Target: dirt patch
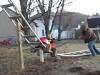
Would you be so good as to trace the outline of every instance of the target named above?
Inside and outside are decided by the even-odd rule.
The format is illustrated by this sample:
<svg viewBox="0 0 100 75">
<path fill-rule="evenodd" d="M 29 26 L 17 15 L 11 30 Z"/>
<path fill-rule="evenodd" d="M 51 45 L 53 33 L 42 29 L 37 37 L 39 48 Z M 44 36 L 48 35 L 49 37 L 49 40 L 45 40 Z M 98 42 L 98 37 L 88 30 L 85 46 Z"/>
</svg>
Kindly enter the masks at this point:
<svg viewBox="0 0 100 75">
<path fill-rule="evenodd" d="M 26 67 L 24 70 L 25 71 L 23 71 L 18 75 L 53 75 L 51 73 L 55 67 L 56 64 L 54 63 L 46 62 L 42 63 L 38 61 L 39 62 L 35 62 L 28 65 Z M 55 61 L 54 60 L 54 62 L 55 62 Z"/>
<path fill-rule="evenodd" d="M 78 72 L 84 71 L 84 68 L 83 68 L 79 66 L 80 67 L 73 67 L 68 69 L 68 71 L 73 73 Z"/>
<path fill-rule="evenodd" d="M 100 71 L 92 71 L 94 72 L 89 72 L 83 75 L 100 75 Z"/>
<path fill-rule="evenodd" d="M 100 75 L 100 71 L 97 71 L 89 72 L 89 70 L 87 70 L 79 66 L 80 67 L 73 67 L 68 69 L 69 72 L 73 73 L 77 73 L 79 75 Z"/>
</svg>

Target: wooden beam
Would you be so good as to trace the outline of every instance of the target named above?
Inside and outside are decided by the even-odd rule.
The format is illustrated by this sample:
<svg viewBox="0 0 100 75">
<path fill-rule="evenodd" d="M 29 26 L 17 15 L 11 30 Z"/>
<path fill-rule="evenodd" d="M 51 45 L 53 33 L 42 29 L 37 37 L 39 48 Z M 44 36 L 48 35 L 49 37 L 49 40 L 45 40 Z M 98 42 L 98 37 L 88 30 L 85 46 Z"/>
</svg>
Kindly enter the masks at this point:
<svg viewBox="0 0 100 75">
<path fill-rule="evenodd" d="M 17 38 L 18 44 L 19 54 L 19 58 L 21 69 L 24 69 L 24 58 L 23 54 L 22 41 L 21 28 L 21 27 L 18 21 L 18 17 L 16 20 L 17 32 Z"/>
<path fill-rule="evenodd" d="M 43 62 L 44 62 L 44 57 L 43 50 L 41 49 L 39 50 L 40 56 L 40 61 Z"/>
</svg>

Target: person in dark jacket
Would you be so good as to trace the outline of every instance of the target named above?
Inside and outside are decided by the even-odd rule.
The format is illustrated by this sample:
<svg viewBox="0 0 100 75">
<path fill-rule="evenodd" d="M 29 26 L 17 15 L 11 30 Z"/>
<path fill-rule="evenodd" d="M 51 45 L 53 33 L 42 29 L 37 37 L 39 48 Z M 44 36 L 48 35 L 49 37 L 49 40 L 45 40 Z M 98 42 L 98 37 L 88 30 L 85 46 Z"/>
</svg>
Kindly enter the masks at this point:
<svg viewBox="0 0 100 75">
<path fill-rule="evenodd" d="M 81 26 L 81 32 L 82 34 L 81 39 L 82 39 L 86 42 L 84 43 L 88 43 L 88 47 L 92 55 L 95 56 L 96 54 L 100 54 L 100 53 L 97 49 L 95 45 L 95 42 L 97 37 L 95 33 L 94 34 L 93 30 L 92 30 L 88 27 L 89 26 L 84 24 L 82 25 Z"/>
</svg>

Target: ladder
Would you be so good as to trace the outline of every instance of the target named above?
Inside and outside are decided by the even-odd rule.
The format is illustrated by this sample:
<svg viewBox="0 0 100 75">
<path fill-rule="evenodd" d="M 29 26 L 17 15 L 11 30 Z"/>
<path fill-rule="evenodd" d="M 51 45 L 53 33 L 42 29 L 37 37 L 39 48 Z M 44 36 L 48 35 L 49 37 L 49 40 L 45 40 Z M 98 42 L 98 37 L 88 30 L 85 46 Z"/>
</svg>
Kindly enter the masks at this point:
<svg viewBox="0 0 100 75">
<path fill-rule="evenodd" d="M 9 4 L 4 5 L 0 6 L 3 8 L 1 9 L 5 11 L 5 12 L 11 20 L 15 26 L 17 26 L 15 21 L 17 20 L 17 21 L 20 26 L 20 27 L 24 28 L 24 26 L 22 24 L 20 19 L 21 19 L 25 22 L 27 26 L 33 33 L 37 38 L 39 40 L 39 44 L 40 44 L 44 47 L 42 48 L 46 48 L 46 46 L 40 39 L 36 33 L 28 22 L 20 11 L 17 7 L 15 3 L 14 4 L 13 0 L 8 0 Z M 34 45 L 35 43 L 36 42 L 31 42 L 28 38 L 33 36 L 28 35 L 24 35 L 23 31 L 22 30 L 20 34 L 22 35 L 20 36 L 23 36 L 28 44 Z M 16 16 L 11 16 L 7 10 L 9 7 L 13 7 L 14 11 L 16 12 Z M 41 51 L 40 54 L 40 61 L 44 62 L 43 51 L 44 50 L 39 50 Z M 38 44 L 37 42 L 36 44 Z"/>
<path fill-rule="evenodd" d="M 15 26 L 16 26 L 16 24 L 14 20 L 17 18 L 18 21 L 21 27 L 24 28 L 22 24 L 23 23 L 21 23 L 19 18 L 23 19 L 26 24 L 29 28 L 34 34 L 42 45 L 42 46 L 46 48 L 46 47 L 39 38 L 38 36 L 31 26 L 28 22 L 20 11 L 17 7 L 15 3 L 11 0 L 7 1 L 10 3 L 8 4 L 0 6 L 2 7 L 2 8 L 6 13 L 10 19 L 11 19 Z M 10 16 L 10 15 L 7 11 L 6 9 L 9 7 L 13 7 L 15 12 L 16 12 L 17 15 L 15 16 Z M 30 44 L 31 42 L 26 38 L 29 37 L 33 37 L 29 35 L 24 35 L 23 32 L 21 33 L 24 38 L 25 36 L 25 40 L 28 41 L 26 42 Z"/>
</svg>

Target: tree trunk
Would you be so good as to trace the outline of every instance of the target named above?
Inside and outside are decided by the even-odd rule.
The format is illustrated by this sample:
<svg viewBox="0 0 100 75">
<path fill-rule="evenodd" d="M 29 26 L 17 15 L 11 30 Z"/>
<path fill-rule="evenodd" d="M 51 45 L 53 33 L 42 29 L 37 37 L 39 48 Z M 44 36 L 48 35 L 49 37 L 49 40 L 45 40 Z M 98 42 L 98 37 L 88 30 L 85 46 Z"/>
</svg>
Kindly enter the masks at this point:
<svg viewBox="0 0 100 75">
<path fill-rule="evenodd" d="M 61 28 L 61 24 L 62 20 L 61 22 L 62 18 L 62 14 L 64 6 L 64 4 L 65 0 L 62 0 L 62 7 L 60 11 L 59 21 L 58 34 L 58 41 L 62 40 L 61 39 L 61 35 L 62 29 Z"/>
<path fill-rule="evenodd" d="M 58 41 L 61 41 L 61 35 L 62 29 L 61 31 L 61 26 L 59 24 L 58 33 Z"/>
<path fill-rule="evenodd" d="M 21 11 L 26 20 L 28 20 L 28 14 L 26 10 L 27 10 L 27 1 L 29 0 L 20 0 Z M 22 30 L 23 30 L 25 35 L 28 35 L 29 33 L 29 28 L 26 24 L 24 20 L 22 20 L 22 24 L 23 26 Z"/>
<path fill-rule="evenodd" d="M 97 35 L 97 42 L 100 42 L 100 30 L 98 30 L 96 31 Z"/>
</svg>

